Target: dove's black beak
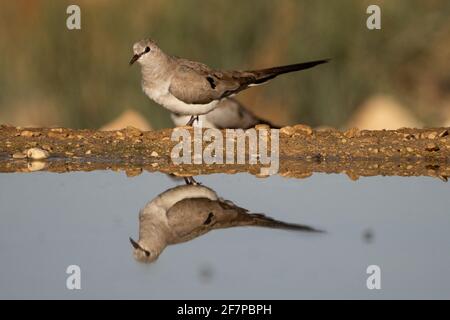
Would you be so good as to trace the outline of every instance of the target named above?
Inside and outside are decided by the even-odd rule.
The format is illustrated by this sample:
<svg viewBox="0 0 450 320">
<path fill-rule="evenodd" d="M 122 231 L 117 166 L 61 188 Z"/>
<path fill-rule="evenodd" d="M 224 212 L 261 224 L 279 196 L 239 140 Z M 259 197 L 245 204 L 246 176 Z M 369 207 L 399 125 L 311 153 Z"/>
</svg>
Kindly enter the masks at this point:
<svg viewBox="0 0 450 320">
<path fill-rule="evenodd" d="M 129 239 L 134 249 L 142 249 L 139 244 L 130 237 Z"/>
<path fill-rule="evenodd" d="M 141 55 L 139 54 L 135 54 L 132 58 L 129 63 L 130 66 L 139 59 Z"/>
</svg>

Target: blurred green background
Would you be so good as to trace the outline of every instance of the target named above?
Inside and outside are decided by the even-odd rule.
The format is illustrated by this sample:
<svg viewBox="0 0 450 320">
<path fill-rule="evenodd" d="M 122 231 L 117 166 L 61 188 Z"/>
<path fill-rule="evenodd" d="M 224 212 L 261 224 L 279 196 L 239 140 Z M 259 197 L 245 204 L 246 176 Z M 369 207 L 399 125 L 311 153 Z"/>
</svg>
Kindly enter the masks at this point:
<svg viewBox="0 0 450 320">
<path fill-rule="evenodd" d="M 232 69 L 260 68 L 323 58 L 333 58 L 331 63 L 301 73 L 283 76 L 266 85 L 241 93 L 238 98 L 255 113 L 278 124 L 306 123 L 315 126 L 345 126 L 370 98 L 381 95 L 391 98 L 420 124 L 431 126 L 443 125 L 450 112 L 450 0 L 398 0 L 394 1 L 328 0 L 305 1 L 275 0 L 222 1 L 176 0 L 131 1 L 103 0 L 89 1 L 18 0 L 0 2 L 0 122 L 16 125 L 58 125 L 79 128 L 97 128 L 116 118 L 125 110 L 132 109 L 143 115 L 154 128 L 172 126 L 168 112 L 148 99 L 140 89 L 140 71 L 138 66 L 128 67 L 133 42 L 150 36 L 168 53 L 204 62 L 215 68 Z M 382 30 L 371 31 L 366 28 L 366 7 L 376 3 L 382 7 Z M 67 30 L 66 25 L 66 7 L 77 3 L 81 8 L 81 30 Z"/>
</svg>

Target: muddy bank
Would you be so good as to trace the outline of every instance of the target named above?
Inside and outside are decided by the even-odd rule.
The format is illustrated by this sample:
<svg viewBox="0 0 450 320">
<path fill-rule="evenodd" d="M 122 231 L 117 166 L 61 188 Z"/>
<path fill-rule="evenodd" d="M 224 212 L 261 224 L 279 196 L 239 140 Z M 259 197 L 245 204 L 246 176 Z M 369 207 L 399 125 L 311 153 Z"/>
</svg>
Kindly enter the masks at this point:
<svg viewBox="0 0 450 320">
<path fill-rule="evenodd" d="M 247 172 L 259 176 L 261 165 L 245 165 L 229 164 L 223 165 L 187 164 L 175 165 L 170 158 L 170 151 L 179 142 L 171 140 L 172 129 L 144 132 L 131 127 L 117 131 L 77 130 L 62 128 L 24 128 L 0 126 L 0 172 L 26 172 L 42 170 L 56 172 L 104 170 L 122 170 L 131 176 L 136 175 L 144 170 L 157 171 L 183 176 L 217 173 L 228 173 Z M 317 131 L 302 125 L 280 129 L 279 142 L 279 175 L 297 178 L 304 178 L 316 172 L 335 173 L 346 173 L 352 180 L 362 176 L 384 175 L 389 176 L 431 176 L 446 180 L 450 173 L 450 128 L 412 129 L 403 129 L 387 131 L 373 131 L 352 129 L 344 132 L 333 129 Z M 46 159 L 36 160 L 29 159 L 24 153 L 32 148 L 44 151 Z M 256 129 L 267 129 L 264 125 Z M 204 146 L 210 144 L 204 141 Z"/>
</svg>

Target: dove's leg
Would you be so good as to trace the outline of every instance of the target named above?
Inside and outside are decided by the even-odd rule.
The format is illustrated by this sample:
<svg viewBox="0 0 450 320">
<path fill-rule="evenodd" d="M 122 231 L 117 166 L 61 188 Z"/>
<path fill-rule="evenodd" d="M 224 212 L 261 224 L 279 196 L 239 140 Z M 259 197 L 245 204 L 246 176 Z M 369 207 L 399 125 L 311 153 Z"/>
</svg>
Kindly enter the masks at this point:
<svg viewBox="0 0 450 320">
<path fill-rule="evenodd" d="M 199 120 L 198 115 L 196 116 L 191 116 L 191 117 L 187 124 L 185 125 L 188 126 L 192 126 L 194 122 L 194 121 L 198 120 L 197 121 Z"/>
<path fill-rule="evenodd" d="M 202 184 L 198 182 L 191 176 L 189 177 L 184 177 L 185 183 L 188 185 L 200 185 Z"/>
</svg>

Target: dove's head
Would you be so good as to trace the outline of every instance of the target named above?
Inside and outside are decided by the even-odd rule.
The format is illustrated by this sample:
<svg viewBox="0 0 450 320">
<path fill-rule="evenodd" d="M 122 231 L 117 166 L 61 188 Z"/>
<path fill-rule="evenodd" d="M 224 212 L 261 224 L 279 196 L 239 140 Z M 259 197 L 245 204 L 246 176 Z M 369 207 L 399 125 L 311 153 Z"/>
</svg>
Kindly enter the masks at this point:
<svg viewBox="0 0 450 320">
<path fill-rule="evenodd" d="M 138 243 L 131 238 L 129 239 L 134 249 L 133 254 L 135 259 L 140 262 L 149 263 L 154 262 L 158 258 L 160 254 L 160 250 L 157 250 L 154 248 L 147 247 L 144 243 Z"/>
<path fill-rule="evenodd" d="M 165 55 L 153 40 L 149 39 L 145 39 L 135 43 L 133 46 L 133 56 L 129 63 L 131 65 L 136 61 L 143 65 L 147 65 L 158 64 L 161 59 L 165 57 Z"/>
</svg>

